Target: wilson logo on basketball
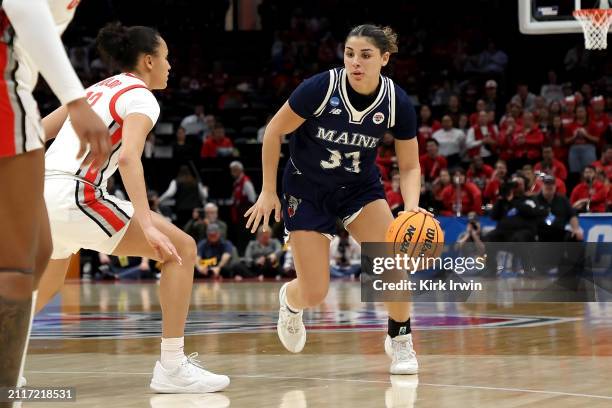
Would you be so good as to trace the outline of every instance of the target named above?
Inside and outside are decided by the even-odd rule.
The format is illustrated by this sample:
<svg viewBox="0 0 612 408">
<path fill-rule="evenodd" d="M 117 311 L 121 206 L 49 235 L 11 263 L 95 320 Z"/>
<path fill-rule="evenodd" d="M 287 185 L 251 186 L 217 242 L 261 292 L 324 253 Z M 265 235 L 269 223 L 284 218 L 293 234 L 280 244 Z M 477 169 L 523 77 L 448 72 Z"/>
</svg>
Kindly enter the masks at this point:
<svg viewBox="0 0 612 408">
<path fill-rule="evenodd" d="M 380 124 L 384 121 L 385 117 L 384 113 L 378 112 L 373 115 L 373 122 L 376 124 Z"/>
<path fill-rule="evenodd" d="M 419 257 L 424 256 L 427 251 L 428 254 L 431 250 L 433 246 L 433 242 L 435 238 L 436 234 L 436 230 L 432 228 L 427 228 L 426 234 L 426 238 L 422 245 L 418 255 Z"/>
</svg>

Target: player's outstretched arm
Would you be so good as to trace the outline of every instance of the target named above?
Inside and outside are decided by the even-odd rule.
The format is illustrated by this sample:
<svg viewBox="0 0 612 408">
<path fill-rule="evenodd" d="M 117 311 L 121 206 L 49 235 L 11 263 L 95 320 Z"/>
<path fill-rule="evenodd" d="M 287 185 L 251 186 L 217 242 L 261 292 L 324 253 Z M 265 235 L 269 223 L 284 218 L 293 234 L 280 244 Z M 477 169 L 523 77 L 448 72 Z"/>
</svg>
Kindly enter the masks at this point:
<svg viewBox="0 0 612 408">
<path fill-rule="evenodd" d="M 279 223 L 281 215 L 281 205 L 277 193 L 277 178 L 278 164 L 280 156 L 282 137 L 295 131 L 306 120 L 294 112 L 286 102 L 275 115 L 267 126 L 264 135 L 262 151 L 263 183 L 261 193 L 257 201 L 243 216 L 248 217 L 246 228 L 251 230 L 254 233 L 263 219 L 264 229 L 268 227 L 270 214 L 275 211 L 275 220 Z"/>
<path fill-rule="evenodd" d="M 74 128 L 82 143 L 78 158 L 85 154 L 88 142 L 90 146 L 90 153 L 84 163 L 97 167 L 106 161 L 110 152 L 110 142 L 108 138 L 108 130 L 102 121 L 91 109 L 86 101 L 84 89 L 74 70 L 71 65 L 53 21 L 47 0 L 3 0 L 2 5 L 17 35 L 18 43 L 28 54 L 62 104 L 67 106 L 68 113 L 72 119 Z"/>
<path fill-rule="evenodd" d="M 58 134 L 60 130 L 68 116 L 68 112 L 66 106 L 60 106 L 51 113 L 43 118 L 41 122 L 44 130 L 45 136 L 45 142 L 54 139 Z"/>
</svg>

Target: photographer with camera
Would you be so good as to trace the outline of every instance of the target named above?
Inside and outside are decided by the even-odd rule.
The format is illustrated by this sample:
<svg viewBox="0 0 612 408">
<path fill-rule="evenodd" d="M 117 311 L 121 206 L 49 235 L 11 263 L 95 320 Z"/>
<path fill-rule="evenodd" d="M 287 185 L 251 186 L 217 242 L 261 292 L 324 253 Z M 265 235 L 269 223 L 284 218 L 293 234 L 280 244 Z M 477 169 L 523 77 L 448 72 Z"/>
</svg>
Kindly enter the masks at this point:
<svg viewBox="0 0 612 408">
<path fill-rule="evenodd" d="M 479 256 L 484 255 L 486 251 L 485 246 L 483 242 L 483 238 L 482 231 L 480 223 L 478 219 L 478 215 L 474 212 L 470 212 L 468 215 L 468 222 L 465 231 L 458 237 L 455 248 L 458 250 L 463 250 L 466 243 L 474 244 L 474 252 Z"/>
<path fill-rule="evenodd" d="M 525 195 L 525 187 L 528 181 L 523 175 L 515 175 L 512 179 L 501 186 L 498 199 L 493 207 L 490 215 L 492 219 L 498 222 L 496 228 L 486 235 L 486 241 L 495 242 L 531 242 L 535 240 L 537 232 L 537 222 L 541 217 L 545 215 L 544 210 L 538 207 L 534 199 Z"/>
</svg>

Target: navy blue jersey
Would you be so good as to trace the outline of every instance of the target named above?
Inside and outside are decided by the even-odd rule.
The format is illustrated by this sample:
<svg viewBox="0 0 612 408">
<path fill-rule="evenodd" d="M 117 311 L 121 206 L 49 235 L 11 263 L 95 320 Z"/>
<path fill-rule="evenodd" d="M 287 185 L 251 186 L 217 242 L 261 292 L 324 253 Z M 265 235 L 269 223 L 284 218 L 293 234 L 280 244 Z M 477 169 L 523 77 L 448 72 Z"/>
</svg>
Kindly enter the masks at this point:
<svg viewBox="0 0 612 408">
<path fill-rule="evenodd" d="M 309 179 L 331 190 L 341 186 L 352 186 L 380 179 L 375 162 L 378 144 L 386 131 L 392 132 L 395 138 L 406 140 L 416 136 L 416 112 L 407 94 L 390 79 L 382 75 L 378 93 L 373 103 L 363 111 L 357 111 L 349 101 L 347 89 L 349 85 L 345 69 L 332 69 L 309 78 L 299 85 L 289 98 L 289 104 L 293 111 L 306 120 L 290 138 L 290 147 L 291 159 L 295 168 Z"/>
</svg>

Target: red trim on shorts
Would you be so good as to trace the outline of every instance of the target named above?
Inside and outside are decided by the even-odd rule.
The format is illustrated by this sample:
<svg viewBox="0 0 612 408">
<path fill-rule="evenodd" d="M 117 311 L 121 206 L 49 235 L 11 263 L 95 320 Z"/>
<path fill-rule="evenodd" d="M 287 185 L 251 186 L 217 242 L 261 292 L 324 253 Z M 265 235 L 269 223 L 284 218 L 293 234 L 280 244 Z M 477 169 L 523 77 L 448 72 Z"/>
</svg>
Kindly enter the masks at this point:
<svg viewBox="0 0 612 408">
<path fill-rule="evenodd" d="M 123 125 L 123 119 L 119 115 L 116 110 L 115 106 L 117 101 L 119 97 L 128 91 L 139 88 L 149 89 L 143 85 L 132 85 L 118 91 L 111 99 L 109 105 L 109 109 L 112 117 L 119 125 Z"/>
<path fill-rule="evenodd" d="M 8 157 L 16 155 L 15 136 L 15 114 L 11 102 L 8 86 L 4 78 L 8 62 L 8 56 L 11 51 L 10 47 L 5 42 L 0 42 L 0 76 L 0 103 L 0 157 Z"/>
</svg>

